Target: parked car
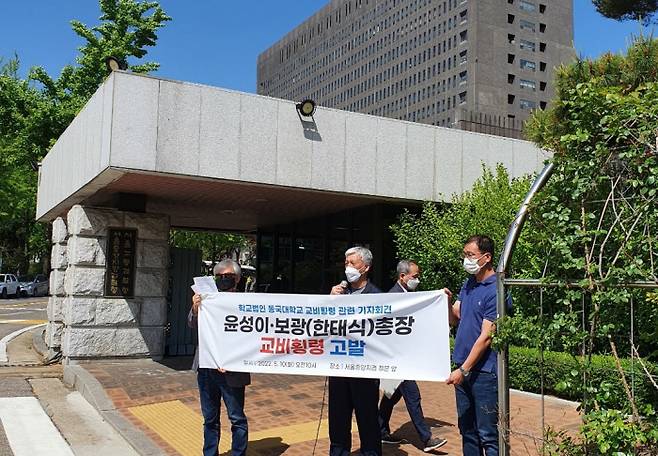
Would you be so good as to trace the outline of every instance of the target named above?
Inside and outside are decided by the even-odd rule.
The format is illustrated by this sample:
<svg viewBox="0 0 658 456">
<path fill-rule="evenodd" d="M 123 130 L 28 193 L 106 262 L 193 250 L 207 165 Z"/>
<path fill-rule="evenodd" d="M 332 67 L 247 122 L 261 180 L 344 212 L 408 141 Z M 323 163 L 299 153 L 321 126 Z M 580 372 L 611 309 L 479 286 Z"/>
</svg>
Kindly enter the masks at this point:
<svg viewBox="0 0 658 456">
<path fill-rule="evenodd" d="M 0 295 L 4 300 L 10 295 L 15 297 L 19 297 L 21 291 L 20 284 L 15 275 L 11 274 L 0 274 Z"/>
<path fill-rule="evenodd" d="M 20 291 L 23 296 L 44 296 L 48 294 L 49 290 L 49 284 L 48 280 L 46 276 L 41 274 L 35 275 L 28 275 L 19 277 L 21 291 Z"/>
</svg>

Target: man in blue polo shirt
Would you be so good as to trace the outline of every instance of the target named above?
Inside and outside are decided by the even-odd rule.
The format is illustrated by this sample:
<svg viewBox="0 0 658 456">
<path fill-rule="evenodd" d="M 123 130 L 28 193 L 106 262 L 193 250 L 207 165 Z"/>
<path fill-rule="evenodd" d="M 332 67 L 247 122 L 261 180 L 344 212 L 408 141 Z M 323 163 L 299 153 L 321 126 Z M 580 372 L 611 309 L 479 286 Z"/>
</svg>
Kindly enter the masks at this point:
<svg viewBox="0 0 658 456">
<path fill-rule="evenodd" d="M 473 236 L 468 239 L 463 248 L 463 267 L 471 276 L 466 280 L 455 303 L 449 307 L 449 316 L 451 325 L 459 324 L 455 341 L 453 359 L 458 368 L 451 373 L 447 383 L 455 385 L 458 416 L 458 425 L 462 436 L 463 456 L 469 456 L 495 456 L 499 454 L 497 422 L 498 418 L 497 395 L 497 353 L 491 349 L 491 338 L 494 331 L 497 316 L 496 295 L 496 277 L 493 265 L 494 246 L 492 240 L 486 236 Z"/>
</svg>

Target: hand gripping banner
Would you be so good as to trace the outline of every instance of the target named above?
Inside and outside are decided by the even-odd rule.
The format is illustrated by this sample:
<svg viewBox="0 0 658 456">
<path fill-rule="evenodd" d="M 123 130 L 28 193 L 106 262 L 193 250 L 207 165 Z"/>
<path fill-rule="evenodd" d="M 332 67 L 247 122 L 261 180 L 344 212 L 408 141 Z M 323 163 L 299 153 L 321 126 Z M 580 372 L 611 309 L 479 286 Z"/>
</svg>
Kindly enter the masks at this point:
<svg viewBox="0 0 658 456">
<path fill-rule="evenodd" d="M 447 297 L 443 291 L 355 295 L 297 295 L 242 293 L 212 293 L 204 296 L 199 313 L 199 360 L 201 368 L 221 368 L 231 371 L 263 373 L 443 381 L 450 375 L 450 357 Z"/>
</svg>

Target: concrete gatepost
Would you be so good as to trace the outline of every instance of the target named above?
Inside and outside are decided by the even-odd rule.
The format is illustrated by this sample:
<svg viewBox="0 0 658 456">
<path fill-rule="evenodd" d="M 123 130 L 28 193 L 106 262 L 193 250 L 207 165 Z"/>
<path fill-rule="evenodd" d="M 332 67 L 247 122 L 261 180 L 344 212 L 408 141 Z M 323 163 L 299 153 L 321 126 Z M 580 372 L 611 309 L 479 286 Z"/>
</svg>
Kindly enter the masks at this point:
<svg viewBox="0 0 658 456">
<path fill-rule="evenodd" d="M 169 220 L 167 216 L 155 214 L 126 212 L 108 208 L 84 207 L 77 205 L 71 208 L 67 215 L 68 236 L 65 256 L 66 264 L 65 275 L 58 269 L 54 269 L 50 279 L 55 286 L 52 301 L 53 317 L 57 316 L 54 311 L 61 298 L 62 329 L 60 333 L 62 355 L 66 363 L 89 359 L 127 357 L 147 357 L 160 360 L 164 352 L 165 330 L 167 311 L 166 293 L 168 285 L 169 263 Z M 105 297 L 105 287 L 109 228 L 136 229 L 134 298 Z M 52 333 L 56 335 L 56 320 L 51 319 L 49 309 L 49 327 L 53 326 Z"/>
<path fill-rule="evenodd" d="M 66 224 L 62 218 L 58 217 L 53 221 L 52 228 L 52 237 L 51 266 L 52 270 L 50 274 L 50 296 L 47 307 L 47 311 L 48 323 L 46 327 L 45 338 L 46 345 L 48 349 L 47 359 L 56 359 L 61 351 L 62 334 L 64 329 L 63 306 L 65 297 L 64 282 L 65 273 L 68 266 L 67 253 L 67 248 L 68 232 Z"/>
</svg>

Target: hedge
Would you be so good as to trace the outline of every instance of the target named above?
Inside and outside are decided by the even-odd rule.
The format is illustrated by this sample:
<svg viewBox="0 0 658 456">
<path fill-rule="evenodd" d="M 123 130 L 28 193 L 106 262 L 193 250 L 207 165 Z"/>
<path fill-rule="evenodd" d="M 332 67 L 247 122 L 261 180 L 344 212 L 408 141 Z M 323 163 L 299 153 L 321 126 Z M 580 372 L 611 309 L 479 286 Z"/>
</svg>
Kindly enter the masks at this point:
<svg viewBox="0 0 658 456">
<path fill-rule="evenodd" d="M 556 387 L 559 382 L 569 381 L 574 385 L 580 385 L 582 381 L 582 358 L 572 356 L 568 353 L 544 351 L 543 358 L 544 394 L 550 395 L 572 400 L 579 401 L 583 399 L 581 390 L 574 388 L 559 391 Z M 541 385 L 540 356 L 538 348 L 509 347 L 509 365 L 510 387 L 528 392 L 541 393 Z M 592 386 L 597 387 L 604 382 L 612 384 L 608 398 L 599 405 L 606 408 L 624 409 L 628 407 L 627 397 L 614 361 L 613 356 L 592 355 L 591 372 Z M 630 359 L 625 358 L 620 361 L 630 387 L 631 383 L 631 373 L 635 370 L 635 398 L 637 404 L 651 404 L 658 409 L 658 391 L 653 385 L 637 360 L 632 364 Z M 658 365 L 644 361 L 646 366 L 654 378 L 658 378 Z M 578 373 L 575 377 L 572 373 Z"/>
</svg>

